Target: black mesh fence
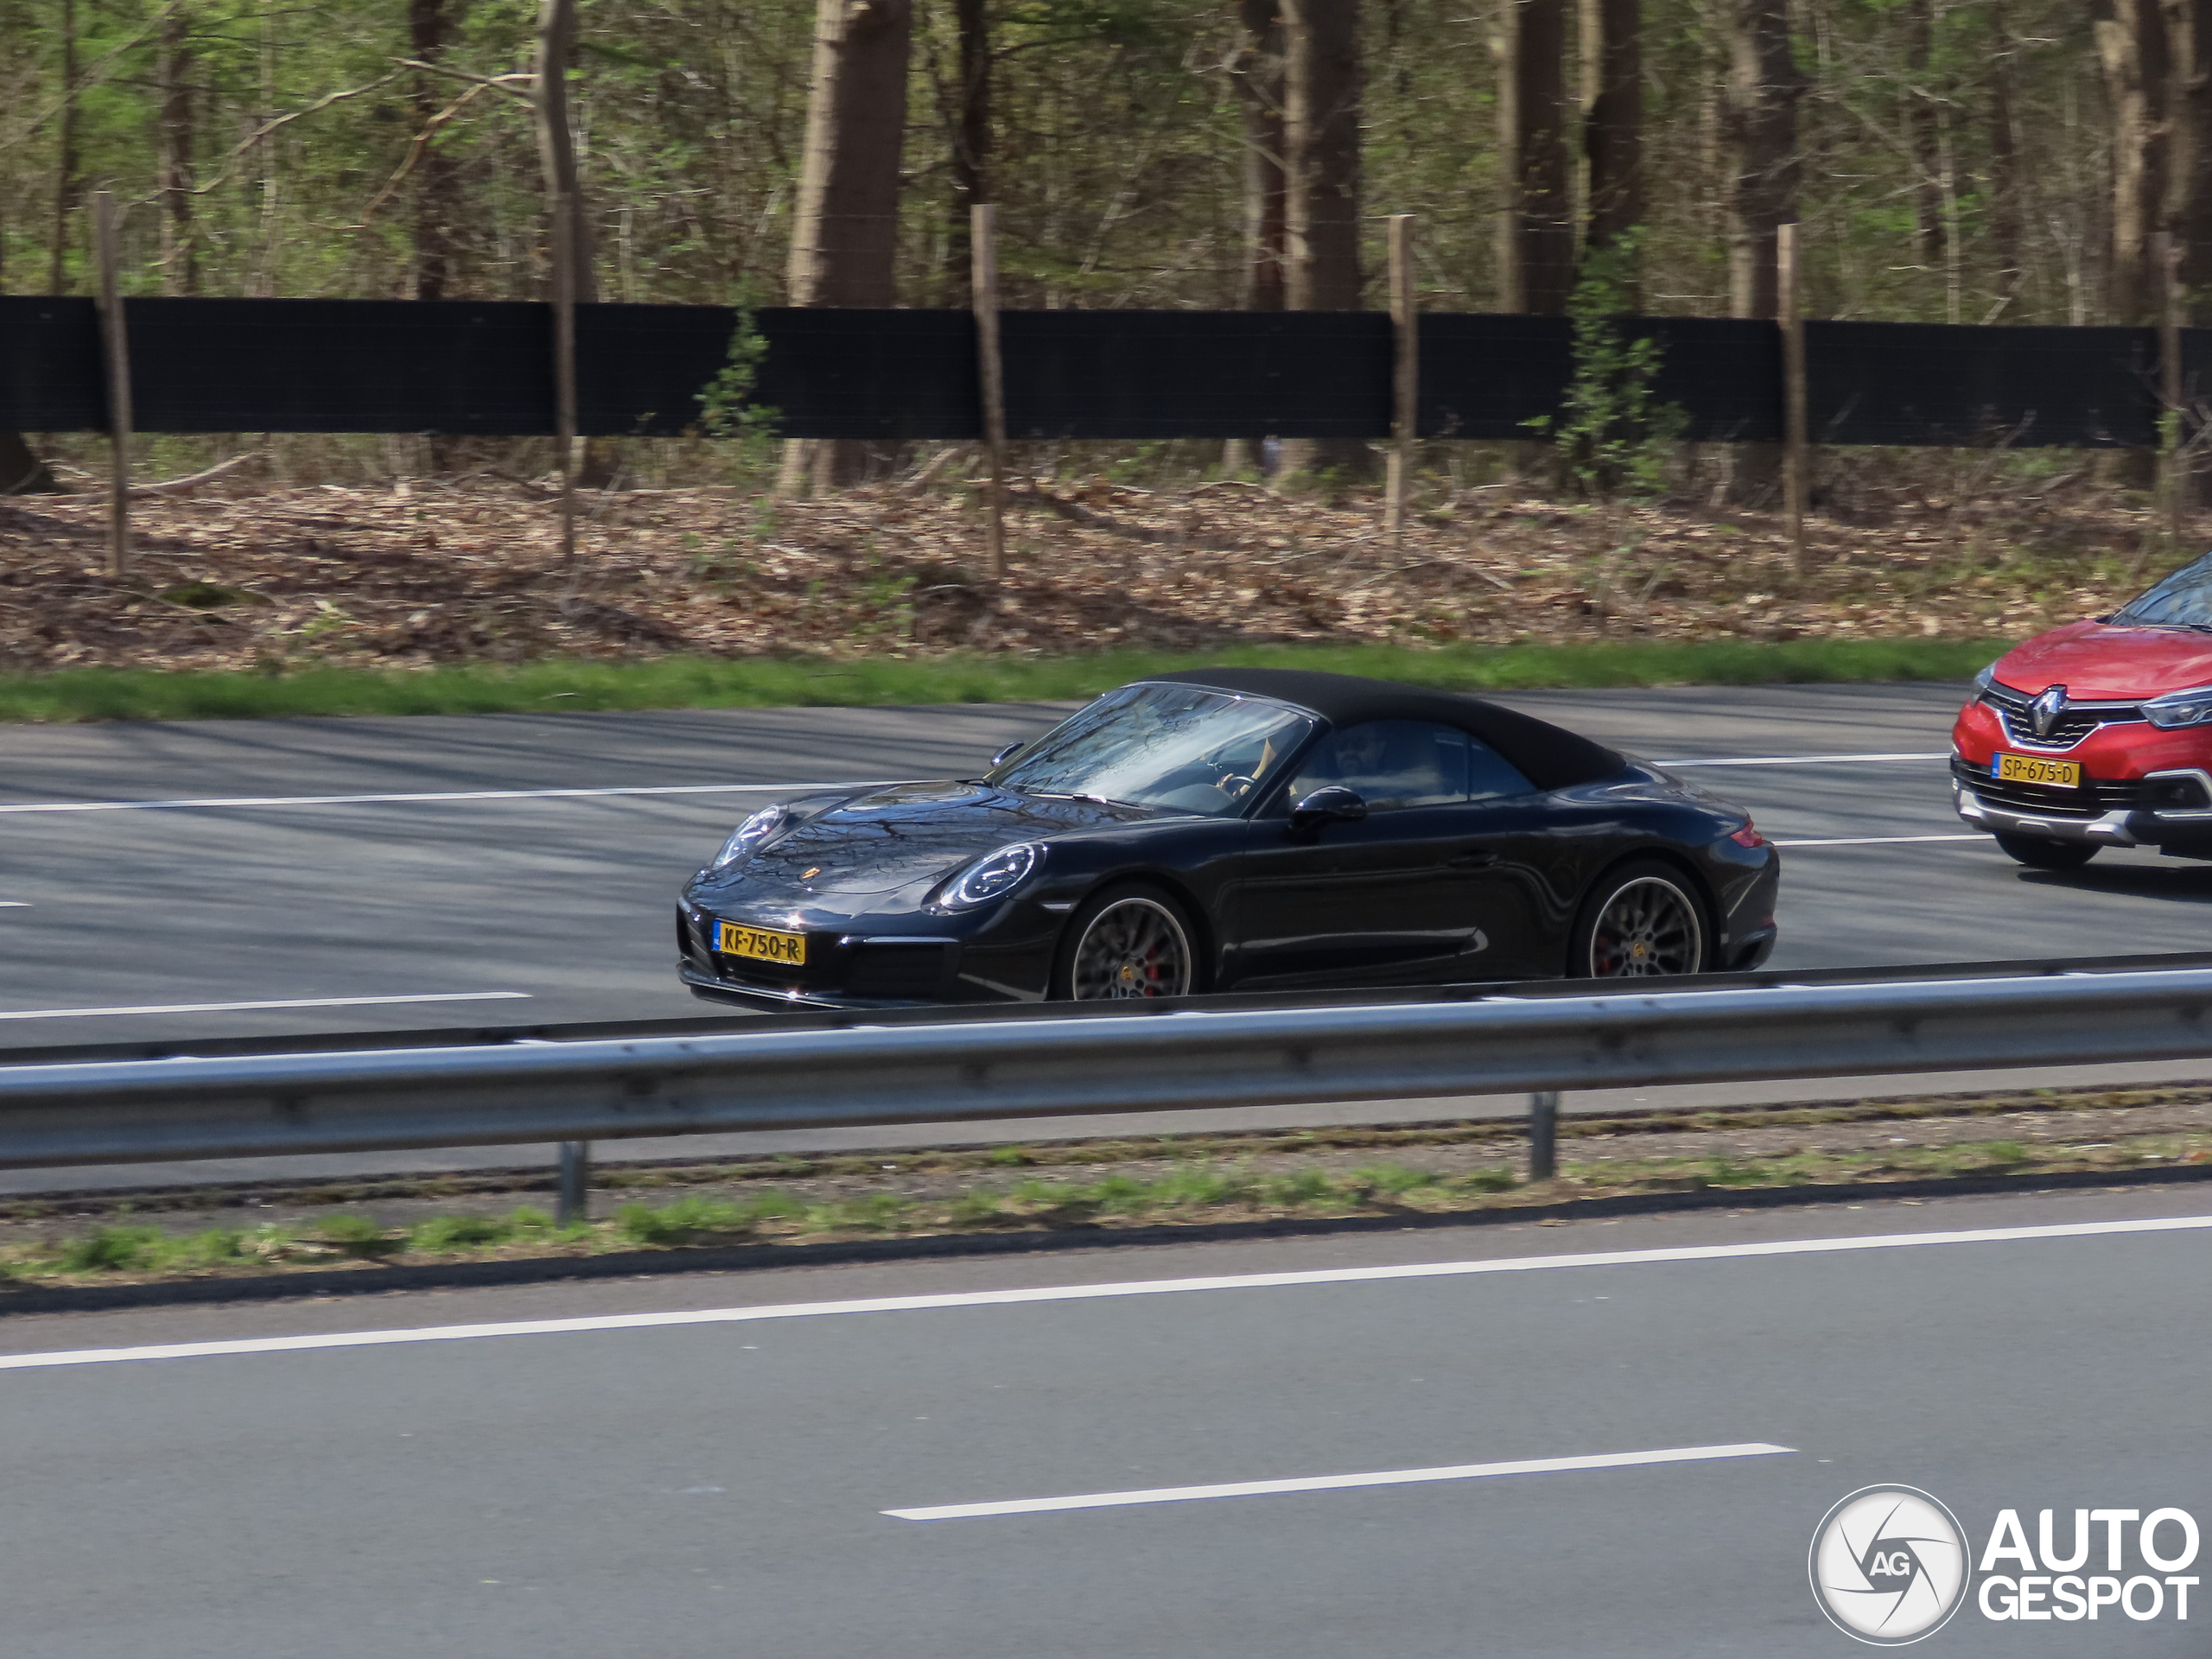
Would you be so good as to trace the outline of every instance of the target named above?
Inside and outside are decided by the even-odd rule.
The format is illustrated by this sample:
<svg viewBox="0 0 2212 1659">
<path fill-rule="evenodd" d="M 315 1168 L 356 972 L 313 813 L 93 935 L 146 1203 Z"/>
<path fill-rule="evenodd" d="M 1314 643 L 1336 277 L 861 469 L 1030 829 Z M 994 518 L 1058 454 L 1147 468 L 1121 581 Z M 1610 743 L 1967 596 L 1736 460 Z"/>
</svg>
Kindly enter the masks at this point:
<svg viewBox="0 0 2212 1659">
<path fill-rule="evenodd" d="M 142 298 L 128 302 L 135 425 L 154 432 L 408 432 L 504 435 L 546 435 L 554 428 L 550 308 L 537 303 Z M 1018 439 L 1382 438 L 1390 428 L 1391 327 L 1380 314 L 1046 311 L 1003 315 L 1008 435 Z M 1810 435 L 1825 444 L 2142 446 L 2156 442 L 2157 335 L 2149 329 L 1815 322 L 1807 323 Z M 754 393 L 787 436 L 887 440 L 975 438 L 981 434 L 974 321 L 964 311 L 783 309 L 754 314 L 767 346 Z M 726 361 L 737 314 L 720 307 L 593 305 L 578 314 L 580 426 L 588 434 L 676 435 L 697 429 L 700 394 Z M 1558 410 L 1571 372 L 1572 333 L 1562 319 L 1432 313 L 1421 319 L 1420 431 L 1427 437 L 1526 438 Z M 1656 395 L 1681 410 L 1689 438 L 1775 442 L 1782 437 L 1781 340 L 1772 324 L 1727 319 L 1633 319 L 1624 325 L 1660 344 Z M 96 429 L 106 423 L 96 316 L 90 300 L 0 296 L 0 429 L 41 432 Z M 2212 387 L 2212 329 L 2183 334 L 2189 380 Z"/>
</svg>

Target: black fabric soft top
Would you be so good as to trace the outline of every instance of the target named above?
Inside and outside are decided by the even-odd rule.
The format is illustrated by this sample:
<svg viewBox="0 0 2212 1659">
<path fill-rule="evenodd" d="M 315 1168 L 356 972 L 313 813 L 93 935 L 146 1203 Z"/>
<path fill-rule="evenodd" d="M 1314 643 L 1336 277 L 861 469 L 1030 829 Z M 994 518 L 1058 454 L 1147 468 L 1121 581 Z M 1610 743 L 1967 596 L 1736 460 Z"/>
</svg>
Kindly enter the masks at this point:
<svg viewBox="0 0 2212 1659">
<path fill-rule="evenodd" d="M 1310 671 L 1226 667 L 1179 671 L 1145 677 L 1148 681 L 1196 685 L 1230 692 L 1262 696 L 1310 710 L 1338 728 L 1376 719 L 1428 721 L 1464 730 L 1489 746 L 1542 791 L 1602 780 L 1618 773 L 1628 764 L 1622 755 L 1588 739 L 1538 719 L 1476 698 L 1387 681 Z"/>
</svg>

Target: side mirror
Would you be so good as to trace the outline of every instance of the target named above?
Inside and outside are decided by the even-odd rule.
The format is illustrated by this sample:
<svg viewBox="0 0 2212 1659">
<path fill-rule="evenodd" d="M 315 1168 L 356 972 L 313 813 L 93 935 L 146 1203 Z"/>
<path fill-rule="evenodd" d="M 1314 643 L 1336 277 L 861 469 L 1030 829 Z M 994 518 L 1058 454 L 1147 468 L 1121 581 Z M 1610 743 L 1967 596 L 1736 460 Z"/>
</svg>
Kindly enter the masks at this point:
<svg viewBox="0 0 2212 1659">
<path fill-rule="evenodd" d="M 1368 806 L 1358 792 L 1346 786 L 1336 785 L 1319 789 L 1296 803 L 1291 810 L 1291 826 L 1294 830 L 1309 831 L 1328 823 L 1348 823 L 1363 820 L 1368 815 Z"/>
<path fill-rule="evenodd" d="M 990 764 L 994 769 L 1009 760 L 1027 746 L 1026 741 L 1017 741 L 1003 747 L 992 756 Z"/>
</svg>

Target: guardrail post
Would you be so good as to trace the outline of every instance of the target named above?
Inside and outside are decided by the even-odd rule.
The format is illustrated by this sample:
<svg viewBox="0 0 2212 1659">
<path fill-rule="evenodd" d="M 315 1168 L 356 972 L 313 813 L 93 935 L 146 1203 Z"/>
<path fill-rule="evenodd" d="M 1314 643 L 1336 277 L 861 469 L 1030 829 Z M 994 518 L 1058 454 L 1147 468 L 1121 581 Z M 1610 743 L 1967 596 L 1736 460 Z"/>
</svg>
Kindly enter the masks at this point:
<svg viewBox="0 0 2212 1659">
<path fill-rule="evenodd" d="M 559 1144 L 558 1172 L 556 1220 L 558 1226 L 564 1227 L 589 1222 L 588 1193 L 590 1143 L 587 1141 L 569 1141 Z"/>
<path fill-rule="evenodd" d="M 1529 1178 L 1531 1181 L 1550 1180 L 1556 1175 L 1556 1135 L 1560 1094 L 1556 1091 L 1536 1091 L 1529 1096 Z"/>
</svg>

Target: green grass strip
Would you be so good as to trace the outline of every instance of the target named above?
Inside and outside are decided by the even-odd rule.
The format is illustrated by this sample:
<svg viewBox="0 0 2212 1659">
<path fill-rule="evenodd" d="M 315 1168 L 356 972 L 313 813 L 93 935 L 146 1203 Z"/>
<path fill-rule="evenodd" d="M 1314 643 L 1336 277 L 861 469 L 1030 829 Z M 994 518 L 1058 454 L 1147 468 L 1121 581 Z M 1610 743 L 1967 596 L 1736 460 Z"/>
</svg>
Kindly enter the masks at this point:
<svg viewBox="0 0 2212 1659">
<path fill-rule="evenodd" d="M 1150 672 L 1209 664 L 1294 667 L 1364 675 L 1459 690 L 1691 684 L 1747 684 L 1966 679 L 2002 647 L 1985 642 L 1866 639 L 1439 647 L 1259 645 L 1188 653 L 1131 652 L 1036 658 L 1001 656 L 825 658 L 675 657 L 615 664 L 558 658 L 514 665 L 463 664 L 414 671 L 315 666 L 282 673 L 85 668 L 0 677 L 0 721 L 40 721 L 500 713 L 784 706 L 842 706 L 1079 700 Z"/>
</svg>

